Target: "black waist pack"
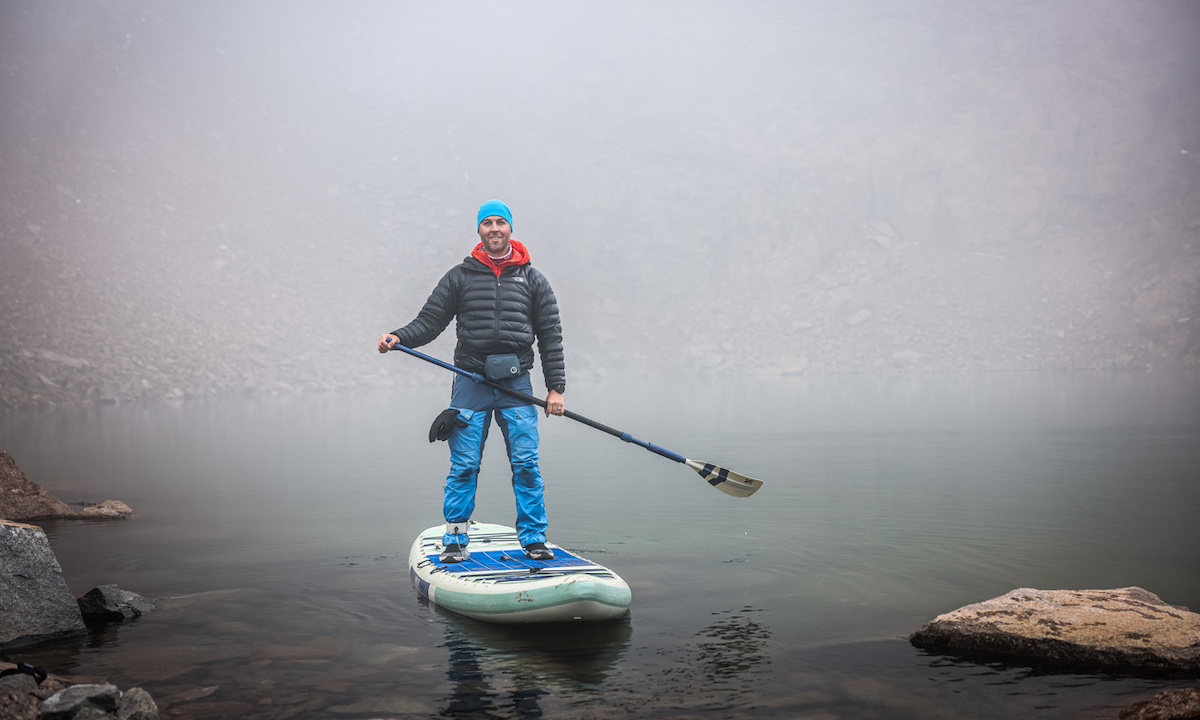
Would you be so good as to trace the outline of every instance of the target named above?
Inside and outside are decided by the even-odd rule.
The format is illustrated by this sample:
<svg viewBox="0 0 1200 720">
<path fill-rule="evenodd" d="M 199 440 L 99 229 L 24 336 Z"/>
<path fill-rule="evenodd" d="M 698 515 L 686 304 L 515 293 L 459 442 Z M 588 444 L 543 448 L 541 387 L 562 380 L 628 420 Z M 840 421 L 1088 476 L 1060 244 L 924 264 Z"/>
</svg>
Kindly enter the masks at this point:
<svg viewBox="0 0 1200 720">
<path fill-rule="evenodd" d="M 484 375 L 489 381 L 498 382 L 508 380 L 518 377 L 521 373 L 520 360 L 516 354 L 495 354 L 485 357 Z"/>
</svg>

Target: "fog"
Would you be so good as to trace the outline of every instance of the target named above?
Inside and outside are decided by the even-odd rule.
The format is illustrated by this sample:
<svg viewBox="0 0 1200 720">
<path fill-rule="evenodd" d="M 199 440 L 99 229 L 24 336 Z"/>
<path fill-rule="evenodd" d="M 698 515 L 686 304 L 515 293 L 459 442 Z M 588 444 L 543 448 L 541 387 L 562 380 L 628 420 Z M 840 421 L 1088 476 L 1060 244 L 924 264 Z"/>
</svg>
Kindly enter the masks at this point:
<svg viewBox="0 0 1200 720">
<path fill-rule="evenodd" d="M 555 287 L 563 314 L 570 381 L 634 373 L 754 374 L 1144 368 L 1200 364 L 1200 3 L 1179 1 L 884 2 L 214 2 L 3 0 L 0 17 L 0 405 L 388 386 L 404 380 L 406 359 L 377 356 L 375 338 L 412 318 L 440 276 L 474 247 L 474 211 L 485 199 L 502 198 L 514 209 L 514 233 Z M 449 358 L 452 330 L 431 351 Z"/>
</svg>

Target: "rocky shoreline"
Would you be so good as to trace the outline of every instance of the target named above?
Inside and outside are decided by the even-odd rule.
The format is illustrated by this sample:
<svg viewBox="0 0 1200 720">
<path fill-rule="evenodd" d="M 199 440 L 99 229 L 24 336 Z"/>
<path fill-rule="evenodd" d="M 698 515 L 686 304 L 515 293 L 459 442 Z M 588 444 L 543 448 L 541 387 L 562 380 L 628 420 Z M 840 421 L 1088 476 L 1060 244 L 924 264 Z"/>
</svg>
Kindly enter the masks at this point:
<svg viewBox="0 0 1200 720">
<path fill-rule="evenodd" d="M 0 664 L 0 714 L 7 720 L 158 720 L 160 716 L 158 708 L 152 697 L 145 690 L 136 687 L 123 691 L 114 685 L 106 683 L 74 682 L 70 678 L 44 674 L 44 670 L 19 663 L 15 665 Z"/>
<path fill-rule="evenodd" d="M 123 502 L 109 501 L 98 512 L 88 512 L 100 505 L 76 511 L 34 483 L 30 482 L 6 451 L 0 450 L 0 600 L 4 611 L 0 618 L 0 653 L 17 657 L 31 647 L 85 634 L 88 628 L 97 624 L 132 619 L 154 609 L 154 601 L 111 585 L 97 587 L 77 599 L 72 597 L 59 564 L 41 527 L 8 519 L 29 520 L 67 518 L 112 520 L 129 518 L 133 513 Z M 159 713 L 153 698 L 144 690 L 135 687 L 124 691 L 110 684 L 48 673 L 45 669 L 20 661 L 0 667 L 0 718 L 39 720 L 157 720 Z"/>
</svg>

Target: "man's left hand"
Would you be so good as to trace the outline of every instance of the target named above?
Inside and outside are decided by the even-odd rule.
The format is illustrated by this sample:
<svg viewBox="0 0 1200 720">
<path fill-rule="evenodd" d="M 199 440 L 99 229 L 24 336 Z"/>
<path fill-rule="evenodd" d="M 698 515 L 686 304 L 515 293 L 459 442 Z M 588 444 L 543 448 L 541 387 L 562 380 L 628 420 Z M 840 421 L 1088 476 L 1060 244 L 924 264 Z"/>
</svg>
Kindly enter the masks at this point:
<svg viewBox="0 0 1200 720">
<path fill-rule="evenodd" d="M 562 394 L 554 390 L 550 390 L 546 397 L 545 413 L 547 417 L 551 415 L 557 415 L 561 416 L 565 411 L 564 399 Z"/>
</svg>

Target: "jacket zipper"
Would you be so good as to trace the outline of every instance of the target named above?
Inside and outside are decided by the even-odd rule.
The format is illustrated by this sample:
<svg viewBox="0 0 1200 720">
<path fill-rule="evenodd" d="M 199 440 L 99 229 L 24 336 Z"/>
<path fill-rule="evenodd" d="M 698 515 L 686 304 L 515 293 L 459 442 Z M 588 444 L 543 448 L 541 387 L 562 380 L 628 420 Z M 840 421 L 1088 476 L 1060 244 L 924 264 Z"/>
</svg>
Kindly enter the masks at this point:
<svg viewBox="0 0 1200 720">
<path fill-rule="evenodd" d="M 502 270 L 500 275 L 496 276 L 496 287 L 494 307 L 493 345 L 493 348 L 497 346 L 499 341 L 500 305 L 501 278 L 504 271 Z"/>
</svg>

